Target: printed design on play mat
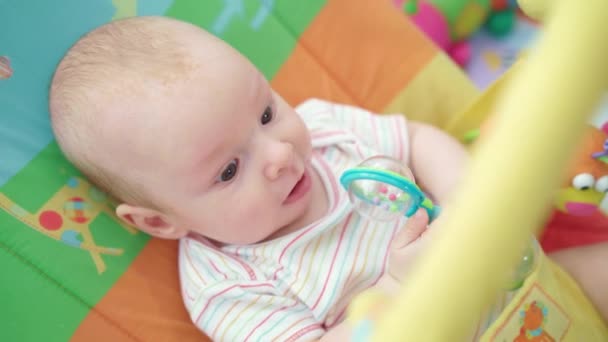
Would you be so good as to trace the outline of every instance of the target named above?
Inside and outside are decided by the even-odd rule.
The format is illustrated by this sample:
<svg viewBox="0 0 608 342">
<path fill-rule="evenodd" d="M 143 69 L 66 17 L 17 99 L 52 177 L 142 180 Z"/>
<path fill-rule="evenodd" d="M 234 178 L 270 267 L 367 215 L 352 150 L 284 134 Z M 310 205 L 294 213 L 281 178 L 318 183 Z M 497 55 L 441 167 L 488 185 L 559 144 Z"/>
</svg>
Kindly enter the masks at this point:
<svg viewBox="0 0 608 342">
<path fill-rule="evenodd" d="M 0 80 L 7 79 L 8 79 L 12 76 L 13 72 L 13 70 L 11 66 L 10 59 L 6 56 L 0 56 Z"/>
<path fill-rule="evenodd" d="M 210 31 L 217 35 L 221 35 L 228 27 L 234 19 L 247 20 L 249 23 L 249 27 L 256 32 L 264 23 L 270 15 L 275 4 L 275 0 L 259 0 L 260 5 L 254 15 L 249 18 L 245 18 L 246 13 L 245 8 L 245 0 L 222 0 L 223 4 L 223 8 L 210 27 Z"/>
<path fill-rule="evenodd" d="M 270 15 L 275 5 L 275 0 L 259 0 L 259 6 L 253 15 L 248 17 L 246 11 L 245 4 L 245 0 L 218 0 L 222 2 L 222 8 L 210 27 L 210 31 L 217 35 L 222 35 L 234 20 L 247 20 L 251 29 L 257 31 L 263 25 Z M 139 15 L 162 14 L 171 6 L 172 0 L 153 1 L 137 0 L 111 0 L 115 10 L 112 20 L 120 19 Z M 147 3 L 155 4 L 155 8 L 148 8 Z"/>
<path fill-rule="evenodd" d="M 114 20 L 135 16 L 137 15 L 137 0 L 112 0 L 112 4 L 115 8 L 115 12 L 112 18 Z"/>
<path fill-rule="evenodd" d="M 116 256 L 123 254 L 123 249 L 97 245 L 91 232 L 89 225 L 97 216 L 103 212 L 109 215 L 113 215 L 114 209 L 112 202 L 108 197 L 85 180 L 77 177 L 73 177 L 57 192 L 35 213 L 30 213 L 11 200 L 4 194 L 0 192 L 0 207 L 35 230 L 47 236 L 70 246 L 88 251 L 100 275 L 106 270 L 106 265 L 101 254 Z M 136 229 L 120 223 L 125 230 L 132 234 L 137 234 Z"/>
<path fill-rule="evenodd" d="M 534 43 L 539 35 L 538 28 L 536 25 L 523 18 L 518 18 L 512 31 L 506 36 L 501 38 L 495 37 L 483 30 L 479 32 L 471 38 L 472 58 L 466 69 L 470 77 L 477 86 L 483 89 L 491 84 L 510 67 L 517 60 L 532 49 Z"/>
<path fill-rule="evenodd" d="M 110 0 L 115 9 L 115 12 L 112 18 L 114 20 L 135 16 L 156 15 L 163 15 L 172 4 L 174 0 Z"/>
<path fill-rule="evenodd" d="M 506 48 L 502 50 L 492 49 L 486 49 L 481 52 L 481 57 L 489 71 L 498 75 L 503 72 L 510 68 L 514 63 L 527 53 L 526 49 L 519 51 L 512 49 Z"/>
<path fill-rule="evenodd" d="M 507 316 L 505 321 L 491 340 L 496 341 L 531 342 L 542 342 L 561 341 L 567 333 L 571 323 L 570 319 L 565 312 L 538 284 L 534 284 L 524 296 L 517 307 Z"/>
</svg>

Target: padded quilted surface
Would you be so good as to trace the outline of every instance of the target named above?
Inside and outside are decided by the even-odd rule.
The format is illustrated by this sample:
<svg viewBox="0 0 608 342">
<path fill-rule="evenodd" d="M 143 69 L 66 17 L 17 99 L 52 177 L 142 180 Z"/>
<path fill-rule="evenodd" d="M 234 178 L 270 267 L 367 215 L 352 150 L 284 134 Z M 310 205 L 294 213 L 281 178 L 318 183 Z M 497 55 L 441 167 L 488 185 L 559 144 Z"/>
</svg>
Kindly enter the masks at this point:
<svg viewBox="0 0 608 342">
<path fill-rule="evenodd" d="M 156 240 L 118 223 L 113 214 L 112 201 L 88 183 L 62 156 L 52 136 L 48 122 L 47 91 L 52 72 L 62 55 L 78 37 L 94 27 L 117 18 L 136 15 L 165 15 L 189 21 L 209 30 L 234 46 L 254 62 L 282 95 L 293 105 L 313 96 L 362 106 L 378 112 L 397 111 L 440 125 L 466 105 L 477 94 L 470 82 L 387 1 L 369 0 L 62 0 L 53 1 L 0 0 L 0 266 L 3 276 L 0 286 L 0 341 L 193 341 L 205 339 L 191 324 L 181 301 L 176 264 L 177 247 L 175 242 Z"/>
</svg>

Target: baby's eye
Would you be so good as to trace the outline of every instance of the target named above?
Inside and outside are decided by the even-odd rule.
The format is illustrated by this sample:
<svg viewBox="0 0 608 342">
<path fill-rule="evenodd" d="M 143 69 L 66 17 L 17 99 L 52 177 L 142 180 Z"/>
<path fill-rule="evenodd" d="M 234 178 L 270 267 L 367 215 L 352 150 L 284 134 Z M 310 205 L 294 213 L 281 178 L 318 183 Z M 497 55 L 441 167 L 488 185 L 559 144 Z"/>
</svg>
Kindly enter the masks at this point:
<svg viewBox="0 0 608 342">
<path fill-rule="evenodd" d="M 222 172 L 219 177 L 219 181 L 224 182 L 230 181 L 233 177 L 234 178 L 237 173 L 239 164 L 238 159 L 234 159 L 228 164 Z"/>
<path fill-rule="evenodd" d="M 263 113 L 261 117 L 261 121 L 262 125 L 265 125 L 269 123 L 273 119 L 274 115 L 273 111 L 271 107 L 272 106 L 267 106 Z"/>
<path fill-rule="evenodd" d="M 582 190 L 587 190 L 593 187 L 595 183 L 595 179 L 594 178 L 591 174 L 587 173 L 583 173 L 575 176 L 572 181 L 572 185 L 575 189 Z"/>
<path fill-rule="evenodd" d="M 603 192 L 608 192 L 608 175 L 600 178 L 596 181 L 595 188 L 598 192 L 602 193 Z"/>
</svg>

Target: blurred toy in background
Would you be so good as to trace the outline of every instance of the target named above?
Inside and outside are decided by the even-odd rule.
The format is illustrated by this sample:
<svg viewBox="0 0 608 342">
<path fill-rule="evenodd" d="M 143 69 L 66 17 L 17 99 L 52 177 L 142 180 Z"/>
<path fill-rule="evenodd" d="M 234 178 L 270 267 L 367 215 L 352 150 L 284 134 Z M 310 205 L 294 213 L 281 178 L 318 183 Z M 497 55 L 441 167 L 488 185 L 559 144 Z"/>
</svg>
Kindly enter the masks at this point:
<svg viewBox="0 0 608 342">
<path fill-rule="evenodd" d="M 401 2 L 402 7 L 406 13 L 411 17 L 412 22 L 452 58 L 456 63 L 462 66 L 466 65 L 471 56 L 471 51 L 467 39 L 483 25 L 490 12 L 490 0 L 406 0 Z"/>
<path fill-rule="evenodd" d="M 590 126 L 564 182 L 556 195 L 555 208 L 540 240 L 544 250 L 549 252 L 565 248 L 595 243 L 604 241 L 608 241 L 608 213 L 602 211 L 600 207 L 608 192 L 608 122 L 600 129 Z"/>
<path fill-rule="evenodd" d="M 403 9 L 415 25 L 443 50 L 460 66 L 465 66 L 471 58 L 471 49 L 468 39 L 484 26 L 493 36 L 500 37 L 507 35 L 513 28 L 517 14 L 517 5 L 516 0 L 394 0 L 395 5 Z"/>
<path fill-rule="evenodd" d="M 561 186 L 555 196 L 553 209 L 542 234 L 538 239 L 545 253 L 567 248 L 608 241 L 608 211 L 601 205 L 608 200 L 608 121 L 599 128 L 589 124 L 583 139 Z M 481 128 L 468 132 L 464 139 L 465 143 L 476 143 L 481 138 L 490 134 L 494 118 L 491 117 L 485 121 Z"/>
<path fill-rule="evenodd" d="M 484 27 L 490 34 L 496 37 L 504 37 L 512 31 L 517 19 L 518 7 L 516 0 L 492 0 L 491 3 L 490 12 L 486 21 Z"/>
</svg>

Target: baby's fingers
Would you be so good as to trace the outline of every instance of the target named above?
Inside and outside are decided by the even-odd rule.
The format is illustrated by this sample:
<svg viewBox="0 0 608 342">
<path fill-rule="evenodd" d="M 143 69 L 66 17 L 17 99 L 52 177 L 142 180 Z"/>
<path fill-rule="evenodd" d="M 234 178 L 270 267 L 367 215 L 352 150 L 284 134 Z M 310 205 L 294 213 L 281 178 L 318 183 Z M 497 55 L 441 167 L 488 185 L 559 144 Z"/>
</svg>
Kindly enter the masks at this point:
<svg viewBox="0 0 608 342">
<path fill-rule="evenodd" d="M 392 242 L 391 248 L 396 249 L 403 248 L 417 239 L 426 231 L 429 219 L 428 215 L 425 209 L 419 209 L 413 216 L 408 219 L 405 225 L 401 231 L 397 233 Z"/>
</svg>

